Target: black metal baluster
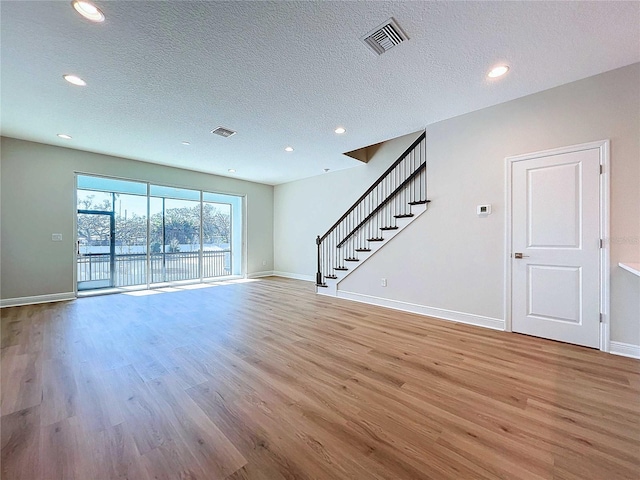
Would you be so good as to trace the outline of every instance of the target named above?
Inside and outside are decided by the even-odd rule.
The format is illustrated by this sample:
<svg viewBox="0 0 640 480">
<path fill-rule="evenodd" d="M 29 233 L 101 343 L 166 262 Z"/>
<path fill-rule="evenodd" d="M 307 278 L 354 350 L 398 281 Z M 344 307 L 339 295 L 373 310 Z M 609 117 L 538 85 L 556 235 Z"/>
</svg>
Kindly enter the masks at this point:
<svg viewBox="0 0 640 480">
<path fill-rule="evenodd" d="M 403 189 L 403 210 L 405 215 L 409 214 L 408 213 L 409 208 L 408 201 L 408 189 L 409 185 L 405 185 L 407 186 Z M 408 174 L 409 166 L 409 154 L 405 159 L 404 176 L 403 181 L 409 179 L 409 172 Z"/>
</svg>

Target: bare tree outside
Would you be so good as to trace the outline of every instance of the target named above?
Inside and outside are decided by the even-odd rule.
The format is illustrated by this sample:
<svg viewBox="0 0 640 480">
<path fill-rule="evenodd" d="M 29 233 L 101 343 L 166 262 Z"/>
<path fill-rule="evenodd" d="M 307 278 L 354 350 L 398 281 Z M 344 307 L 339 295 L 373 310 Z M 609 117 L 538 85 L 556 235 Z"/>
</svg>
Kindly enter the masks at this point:
<svg viewBox="0 0 640 480">
<path fill-rule="evenodd" d="M 147 223 L 147 216 L 116 208 L 114 211 L 113 203 L 107 199 L 98 200 L 95 195 L 90 194 L 78 199 L 78 209 L 114 212 L 116 233 L 116 253 L 136 253 L 132 247 L 146 245 Z M 175 252 L 180 251 L 181 245 L 192 245 L 191 251 L 198 250 L 200 243 L 200 203 L 191 207 L 167 208 L 165 212 L 164 233 L 165 251 Z M 226 204 L 218 204 L 205 202 L 203 206 L 202 228 L 203 232 L 203 245 L 228 245 L 230 241 L 231 221 L 230 206 Z M 94 245 L 108 245 L 109 225 L 94 215 L 78 216 L 78 233 L 81 244 Z M 162 251 L 163 229 L 162 212 L 151 214 L 150 221 L 151 252 L 156 253 Z M 115 194 L 117 203 L 119 195 Z"/>
</svg>

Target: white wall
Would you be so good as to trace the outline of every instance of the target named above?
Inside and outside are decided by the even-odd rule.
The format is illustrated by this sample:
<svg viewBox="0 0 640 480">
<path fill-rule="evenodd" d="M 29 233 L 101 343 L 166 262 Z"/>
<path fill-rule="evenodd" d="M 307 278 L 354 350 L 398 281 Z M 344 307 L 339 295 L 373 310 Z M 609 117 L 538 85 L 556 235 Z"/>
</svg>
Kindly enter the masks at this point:
<svg viewBox="0 0 640 480">
<path fill-rule="evenodd" d="M 0 186 L 1 208 L 0 296 L 2 300 L 74 292 L 73 273 L 75 265 L 73 224 L 76 208 L 74 201 L 75 183 L 74 172 L 120 177 L 160 184 L 242 195 L 246 195 L 247 209 L 247 274 L 273 269 L 273 187 L 255 183 L 92 153 L 2 137 L 0 141 Z M 63 233 L 63 242 L 51 242 L 51 233 Z"/>
<path fill-rule="evenodd" d="M 429 210 L 379 253 L 340 283 L 340 290 L 504 321 L 504 288 L 505 157 L 609 138 L 611 146 L 611 340 L 640 346 L 640 279 L 617 267 L 619 261 L 640 262 L 640 63 L 499 105 L 427 126 L 427 158 Z M 310 275 L 315 272 L 313 238 L 336 219 L 367 186 L 362 172 L 373 166 L 380 172 L 395 159 L 381 149 L 370 165 L 275 187 L 275 269 Z M 476 215 L 476 204 L 492 203 L 494 213 L 485 219 Z M 381 277 L 388 278 L 388 287 L 380 287 Z M 404 146 L 394 144 L 400 152 Z M 412 140 L 404 139 L 405 147 Z"/>
</svg>

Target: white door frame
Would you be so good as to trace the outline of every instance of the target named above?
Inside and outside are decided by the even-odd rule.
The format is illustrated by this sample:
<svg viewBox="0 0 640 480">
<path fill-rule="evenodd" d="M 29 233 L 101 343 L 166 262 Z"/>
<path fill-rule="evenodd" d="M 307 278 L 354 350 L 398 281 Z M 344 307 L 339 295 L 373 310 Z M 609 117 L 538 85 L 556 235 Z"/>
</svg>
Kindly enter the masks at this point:
<svg viewBox="0 0 640 480">
<path fill-rule="evenodd" d="M 601 169 L 599 194 L 600 212 L 600 237 L 602 241 L 602 247 L 600 251 L 600 311 L 601 315 L 600 332 L 600 351 L 609 352 L 610 346 L 610 253 L 609 232 L 610 175 L 609 171 L 610 141 L 605 140 L 575 145 L 508 157 L 505 158 L 506 167 L 505 180 L 506 187 L 505 192 L 505 261 L 504 265 L 505 295 L 504 313 L 505 317 L 505 331 L 512 332 L 512 280 L 511 276 L 512 260 L 512 171 L 514 163 L 520 161 L 593 149 L 599 149 L 599 153 Z"/>
</svg>

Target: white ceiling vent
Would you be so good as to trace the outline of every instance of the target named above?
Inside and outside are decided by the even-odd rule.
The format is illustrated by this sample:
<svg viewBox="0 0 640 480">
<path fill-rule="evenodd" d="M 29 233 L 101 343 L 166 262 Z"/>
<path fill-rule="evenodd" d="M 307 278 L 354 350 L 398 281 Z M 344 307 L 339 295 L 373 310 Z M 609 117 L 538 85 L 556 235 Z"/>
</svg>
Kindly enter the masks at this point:
<svg viewBox="0 0 640 480">
<path fill-rule="evenodd" d="M 213 135 L 214 134 L 227 138 L 237 133 L 237 132 L 227 128 L 220 126 L 210 131 Z"/>
<path fill-rule="evenodd" d="M 393 18 L 390 19 L 360 38 L 372 51 L 378 55 L 380 55 L 403 42 L 409 39 Z"/>
</svg>

